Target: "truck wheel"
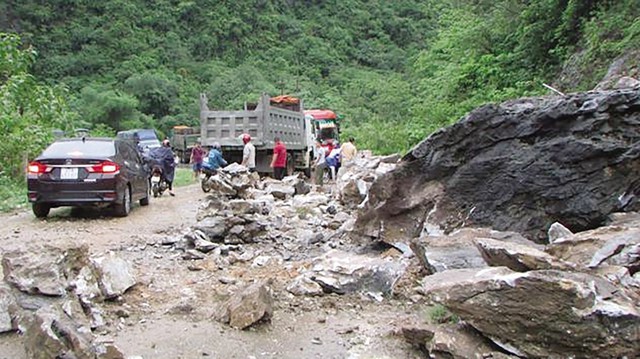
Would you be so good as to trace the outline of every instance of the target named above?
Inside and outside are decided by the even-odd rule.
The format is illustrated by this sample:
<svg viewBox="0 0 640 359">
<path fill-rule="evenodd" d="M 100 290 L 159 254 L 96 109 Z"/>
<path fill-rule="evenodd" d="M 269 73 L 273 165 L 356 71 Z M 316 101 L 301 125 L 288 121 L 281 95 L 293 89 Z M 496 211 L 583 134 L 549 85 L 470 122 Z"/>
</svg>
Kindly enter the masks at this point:
<svg viewBox="0 0 640 359">
<path fill-rule="evenodd" d="M 286 171 L 286 175 L 289 176 L 294 174 L 295 168 L 295 163 L 293 159 L 293 156 L 289 153 L 287 154 Z"/>
</svg>

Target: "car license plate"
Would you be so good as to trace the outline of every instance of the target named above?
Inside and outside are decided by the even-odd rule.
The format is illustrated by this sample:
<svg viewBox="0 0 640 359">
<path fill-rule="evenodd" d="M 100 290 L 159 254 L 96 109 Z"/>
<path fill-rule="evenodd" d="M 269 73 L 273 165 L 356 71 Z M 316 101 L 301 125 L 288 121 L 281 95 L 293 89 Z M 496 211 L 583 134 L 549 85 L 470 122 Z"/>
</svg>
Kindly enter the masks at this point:
<svg viewBox="0 0 640 359">
<path fill-rule="evenodd" d="M 68 167 L 62 167 L 61 169 L 61 173 L 60 178 L 64 180 L 67 179 L 77 179 L 78 177 L 78 168 L 76 167 L 66 168 Z"/>
</svg>

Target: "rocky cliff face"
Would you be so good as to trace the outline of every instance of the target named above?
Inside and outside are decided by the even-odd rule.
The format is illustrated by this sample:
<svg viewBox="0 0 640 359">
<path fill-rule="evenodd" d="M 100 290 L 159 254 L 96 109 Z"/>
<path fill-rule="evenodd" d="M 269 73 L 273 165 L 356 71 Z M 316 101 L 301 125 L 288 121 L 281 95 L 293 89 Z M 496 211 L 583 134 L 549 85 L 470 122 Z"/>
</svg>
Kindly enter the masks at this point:
<svg viewBox="0 0 640 359">
<path fill-rule="evenodd" d="M 448 232 L 463 226 L 484 226 L 521 233 L 531 240 L 545 243 L 549 226 L 554 222 L 560 222 L 574 232 L 595 228 L 604 224 L 608 215 L 615 211 L 638 209 L 636 194 L 640 187 L 640 86 L 612 91 L 581 93 L 563 97 L 533 98 L 483 106 L 473 111 L 454 125 L 435 133 L 420 143 L 405 156 L 396 170 L 383 176 L 371 188 L 368 201 L 359 215 L 356 225 L 357 232 L 373 237 L 393 240 L 415 238 L 424 233 Z"/>
</svg>

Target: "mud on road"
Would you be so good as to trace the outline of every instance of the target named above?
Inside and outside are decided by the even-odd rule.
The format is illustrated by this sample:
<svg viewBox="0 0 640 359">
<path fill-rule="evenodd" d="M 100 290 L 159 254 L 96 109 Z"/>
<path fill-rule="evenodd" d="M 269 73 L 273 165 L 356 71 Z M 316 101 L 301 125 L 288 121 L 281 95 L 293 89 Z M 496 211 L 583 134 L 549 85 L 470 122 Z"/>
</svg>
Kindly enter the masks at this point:
<svg viewBox="0 0 640 359">
<path fill-rule="evenodd" d="M 165 196 L 152 200 L 148 207 L 136 205 L 128 217 L 116 218 L 97 211 L 61 209 L 53 209 L 46 220 L 37 220 L 28 209 L 0 215 L 0 251 L 24 249 L 35 253 L 46 250 L 46 246 L 62 247 L 88 245 L 92 255 L 112 251 L 135 265 L 138 283 L 118 300 L 102 304 L 107 325 L 95 334 L 106 340 L 112 339 L 127 357 L 146 358 L 415 358 L 425 356 L 393 333 L 397 323 L 406 318 L 424 315 L 417 306 L 404 298 L 386 298 L 381 302 L 361 294 L 345 295 L 332 294 L 320 297 L 295 297 L 284 289 L 302 263 L 272 261 L 265 266 L 255 267 L 248 263 L 237 263 L 227 268 L 220 268 L 211 260 L 190 261 L 182 259 L 181 253 L 161 244 L 164 238 L 177 235 L 194 224 L 198 203 L 206 198 L 197 184 L 176 189 L 176 197 Z M 221 302 L 232 292 L 255 279 L 270 279 L 274 297 L 274 314 L 270 322 L 260 323 L 243 332 L 213 320 Z M 20 334 L 12 333 L 0 336 L 0 358 L 26 359 Z M 255 251 L 269 243 L 257 243 L 251 245 Z"/>
</svg>

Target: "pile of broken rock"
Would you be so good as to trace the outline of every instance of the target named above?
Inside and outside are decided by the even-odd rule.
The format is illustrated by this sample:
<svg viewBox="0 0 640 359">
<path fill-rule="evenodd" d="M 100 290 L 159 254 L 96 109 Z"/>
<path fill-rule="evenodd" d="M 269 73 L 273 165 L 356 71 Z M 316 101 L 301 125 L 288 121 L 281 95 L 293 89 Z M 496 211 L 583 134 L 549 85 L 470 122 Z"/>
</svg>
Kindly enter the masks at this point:
<svg viewBox="0 0 640 359">
<path fill-rule="evenodd" d="M 93 332 L 102 330 L 105 324 L 100 306 L 102 302 L 116 300 L 129 288 L 137 283 L 132 265 L 111 252 L 98 256 L 90 256 L 87 246 L 65 248 L 47 247 L 40 253 L 17 251 L 3 253 L 2 268 L 5 283 L 0 284 L 0 332 L 18 330 L 23 334 L 26 354 L 31 358 L 58 358 L 65 357 L 112 359 L 125 357 L 107 336 L 98 338 Z"/>
</svg>

